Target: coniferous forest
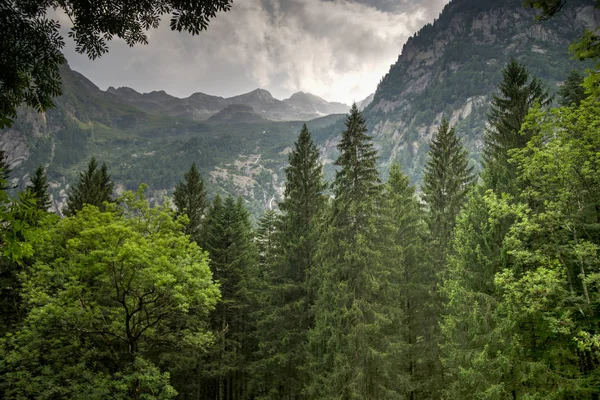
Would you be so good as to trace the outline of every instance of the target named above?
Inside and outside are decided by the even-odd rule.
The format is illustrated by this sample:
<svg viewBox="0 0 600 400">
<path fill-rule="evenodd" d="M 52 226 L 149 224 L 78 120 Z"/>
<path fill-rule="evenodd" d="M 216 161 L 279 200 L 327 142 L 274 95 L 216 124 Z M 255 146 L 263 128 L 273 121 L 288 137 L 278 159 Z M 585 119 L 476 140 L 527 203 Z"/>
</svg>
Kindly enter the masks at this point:
<svg viewBox="0 0 600 400">
<path fill-rule="evenodd" d="M 555 95 L 520 62 L 513 60 L 506 64 L 487 113 L 481 164 L 475 166 L 455 127 L 444 117 L 431 141 L 421 184 L 414 185 L 399 165 L 392 165 L 384 181 L 377 165 L 378 154 L 363 114 L 355 103 L 345 117 L 333 179 L 325 180 L 321 155 L 307 126 L 303 126 L 288 157 L 283 200 L 255 222 L 241 197 L 210 195 L 195 163 L 180 179 L 172 198 L 154 206 L 146 199 L 146 184 L 117 196 L 108 166 L 93 157 L 70 188 L 63 218 L 48 211 L 50 195 L 45 168 L 33 170 L 26 188 L 17 191 L 10 183 L 11 169 L 2 151 L 0 162 L 0 399 L 191 399 L 222 400 L 271 399 L 294 400 L 549 399 L 600 400 L 600 77 L 597 69 L 571 73 Z M 598 62 L 600 55 L 598 33 L 589 32 L 572 46 L 574 56 Z M 531 1 L 549 19 L 558 11 L 558 2 Z"/>
</svg>

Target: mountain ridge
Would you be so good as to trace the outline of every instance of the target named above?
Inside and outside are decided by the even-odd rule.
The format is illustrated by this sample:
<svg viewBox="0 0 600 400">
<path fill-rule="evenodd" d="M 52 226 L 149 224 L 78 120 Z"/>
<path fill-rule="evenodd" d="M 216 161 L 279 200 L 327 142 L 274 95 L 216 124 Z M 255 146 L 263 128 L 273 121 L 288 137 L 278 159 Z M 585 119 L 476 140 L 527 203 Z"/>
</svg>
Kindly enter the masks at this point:
<svg viewBox="0 0 600 400">
<path fill-rule="evenodd" d="M 117 97 L 121 101 L 134 106 L 145 112 L 187 118 L 197 121 L 207 120 L 230 105 L 239 104 L 251 106 L 255 112 L 265 119 L 279 121 L 308 120 L 331 114 L 346 112 L 350 106 L 336 102 L 329 102 L 315 95 L 302 92 L 296 92 L 286 99 L 281 100 L 277 99 L 267 90 L 259 88 L 249 92 L 229 97 L 215 96 L 200 92 L 196 92 L 185 98 L 181 98 L 168 94 L 163 90 L 141 93 L 129 87 L 121 87 L 117 88 L 110 86 L 106 92 Z"/>
</svg>

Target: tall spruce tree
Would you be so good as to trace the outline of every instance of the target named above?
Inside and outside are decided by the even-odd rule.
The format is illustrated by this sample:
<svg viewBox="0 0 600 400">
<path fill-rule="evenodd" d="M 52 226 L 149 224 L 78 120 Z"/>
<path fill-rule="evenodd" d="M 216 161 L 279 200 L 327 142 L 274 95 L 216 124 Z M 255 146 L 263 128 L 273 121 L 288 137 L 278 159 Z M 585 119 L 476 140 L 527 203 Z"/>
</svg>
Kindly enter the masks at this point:
<svg viewBox="0 0 600 400">
<path fill-rule="evenodd" d="M 438 350 L 436 310 L 433 306 L 436 299 L 435 292 L 435 270 L 428 250 L 426 244 L 428 239 L 425 215 L 415 194 L 415 187 L 411 185 L 407 176 L 403 173 L 398 165 L 393 165 L 390 170 L 389 178 L 384 187 L 383 200 L 385 219 L 390 237 L 390 241 L 384 250 L 387 258 L 389 267 L 398 273 L 400 294 L 398 306 L 403 310 L 402 323 L 399 331 L 405 344 L 405 350 L 402 358 L 404 362 L 403 367 L 407 377 L 402 386 L 400 394 L 408 399 L 439 399 L 439 391 L 442 381 L 442 376 Z"/>
<path fill-rule="evenodd" d="M 202 222 L 208 203 L 204 186 L 204 182 L 194 162 L 189 171 L 184 174 L 184 182 L 179 182 L 176 186 L 174 193 L 174 202 L 179 214 L 184 214 L 188 217 L 189 221 L 185 229 L 185 233 L 189 235 L 194 241 L 198 242 L 202 226 Z"/>
<path fill-rule="evenodd" d="M 444 117 L 436 135 L 432 140 L 430 150 L 426 164 L 423 182 L 423 199 L 428 207 L 428 222 L 429 228 L 437 254 L 436 261 L 441 268 L 445 262 L 445 257 L 450 241 L 455 222 L 467 194 L 474 180 L 473 167 L 469 166 L 468 154 L 457 135 L 454 127 L 450 127 L 448 122 Z"/>
<path fill-rule="evenodd" d="M 427 339 L 419 342 L 425 346 L 424 353 L 429 357 L 422 357 L 421 360 L 428 360 L 429 375 L 424 375 L 430 379 L 422 390 L 429 391 L 429 398 L 439 397 L 441 388 L 443 384 L 443 375 L 441 365 L 439 361 L 439 349 L 438 345 L 441 340 L 441 333 L 438 328 L 443 308 L 443 301 L 436 291 L 439 280 L 439 276 L 444 274 L 451 245 L 451 240 L 457 217 L 474 180 L 473 168 L 469 167 L 468 154 L 456 134 L 454 127 L 450 127 L 448 121 L 444 118 L 432 142 L 425 168 L 423 191 L 423 199 L 428 207 L 427 220 L 429 228 L 430 260 L 437 274 L 425 268 L 429 273 L 425 279 L 419 282 L 429 287 L 429 296 L 425 295 L 429 306 L 417 313 L 422 313 L 429 322 L 425 327 L 426 331 L 421 336 Z M 421 376 L 421 380 L 427 380 Z"/>
<path fill-rule="evenodd" d="M 273 237 L 276 257 L 271 257 L 271 262 L 267 263 L 265 277 L 266 284 L 264 304 L 258 314 L 259 323 L 258 328 L 260 344 L 254 368 L 254 387 L 260 398 L 289 400 L 303 398 L 302 390 L 309 380 L 305 370 L 307 333 L 312 325 L 312 317 L 311 308 L 315 299 L 310 279 L 319 240 L 319 221 L 326 203 L 325 188 L 322 172 L 322 166 L 319 161 L 319 152 L 305 124 L 289 157 L 289 165 L 286 169 L 286 185 L 283 201 L 278 205 L 282 213 L 276 221 L 278 233 Z"/>
<path fill-rule="evenodd" d="M 50 199 L 50 195 L 48 190 L 49 186 L 47 182 L 47 177 L 45 169 L 39 165 L 35 172 L 30 178 L 30 182 L 27 186 L 27 189 L 30 190 L 32 195 L 36 202 L 36 207 L 41 210 L 46 211 L 50 208 L 51 204 Z"/>
<path fill-rule="evenodd" d="M 338 145 L 340 155 L 335 164 L 339 167 L 333 185 L 335 197 L 320 246 L 315 268 L 320 285 L 314 308 L 314 326 L 309 335 L 309 364 L 310 382 L 306 389 L 307 396 L 312 399 L 375 399 L 400 398 L 407 375 L 403 358 L 405 345 L 401 332 L 403 313 L 399 305 L 402 299 L 400 288 L 401 272 L 385 258 L 384 250 L 390 237 L 384 226 L 380 204 L 381 185 L 376 168 L 376 151 L 367 132 L 365 120 L 354 103 L 345 122 L 346 128 Z"/>
<path fill-rule="evenodd" d="M 470 193 L 458 221 L 453 240 L 453 253 L 439 291 L 446 300 L 441 327 L 444 338 L 441 347 L 446 379 L 444 394 L 449 398 L 492 396 L 496 398 L 521 398 L 519 388 L 536 374 L 530 367 L 533 359 L 525 361 L 522 357 L 526 349 L 516 337 L 535 337 L 532 321 L 521 321 L 522 331 L 514 330 L 513 319 L 503 315 L 507 309 L 501 302 L 505 292 L 499 280 L 503 273 L 511 269 L 509 248 L 515 239 L 507 239 L 514 227 L 527 220 L 523 204 L 515 205 L 527 189 L 527 182 L 519 178 L 519 167 L 512 157 L 525 147 L 539 128 L 531 124 L 523 124 L 536 103 L 544 107 L 549 101 L 548 95 L 536 78 L 530 80 L 526 69 L 513 60 L 503 71 L 504 80 L 500 85 L 501 96 L 495 96 L 488 116 L 490 127 L 485 137 L 483 182 Z"/>
<path fill-rule="evenodd" d="M 278 216 L 274 210 L 267 210 L 259 221 L 257 230 L 256 231 L 256 239 L 259 255 L 259 260 L 261 267 L 267 268 L 273 264 L 277 246 L 276 241 Z"/>
<path fill-rule="evenodd" d="M 93 205 L 103 209 L 104 202 L 113 202 L 112 198 L 114 183 L 112 182 L 105 163 L 98 169 L 98 164 L 95 158 L 92 158 L 88 164 L 87 170 L 80 173 L 79 182 L 72 187 L 67 199 L 67 206 L 64 212 L 67 216 L 75 215 L 76 212 L 82 209 L 85 204 Z"/>
<path fill-rule="evenodd" d="M 560 95 L 559 104 L 564 107 L 569 106 L 579 106 L 581 103 L 587 96 L 583 85 L 584 81 L 584 75 L 577 70 L 572 70 L 567 78 L 559 90 L 558 94 Z"/>
<path fill-rule="evenodd" d="M 213 347 L 202 364 L 199 398 L 210 400 L 238 400 L 248 398 L 247 384 L 248 380 L 248 364 L 254 349 L 252 345 L 253 327 L 250 318 L 251 309 L 253 302 L 252 293 L 253 289 L 252 282 L 257 272 L 258 255 L 253 239 L 253 234 L 248 212 L 245 208 L 241 198 L 236 201 L 230 196 L 223 201 L 217 196 L 207 214 L 203 235 L 202 247 L 209 253 L 211 271 L 215 280 L 219 282 L 222 299 L 211 315 L 211 326 L 216 336 Z"/>
<path fill-rule="evenodd" d="M 514 180 L 516 172 L 514 164 L 509 163 L 509 150 L 519 148 L 523 148 L 531 137 L 531 133 L 527 131 L 521 131 L 521 127 L 530 108 L 537 103 L 544 106 L 550 103 L 551 99 L 539 80 L 534 76 L 530 81 L 528 71 L 523 65 L 512 59 L 502 72 L 503 80 L 498 87 L 501 95 L 494 95 L 488 115 L 489 128 L 485 133 L 483 156 L 485 166 L 483 177 L 487 187 L 492 189 L 498 193 L 504 192 L 513 193 L 517 190 L 514 186 Z"/>
</svg>

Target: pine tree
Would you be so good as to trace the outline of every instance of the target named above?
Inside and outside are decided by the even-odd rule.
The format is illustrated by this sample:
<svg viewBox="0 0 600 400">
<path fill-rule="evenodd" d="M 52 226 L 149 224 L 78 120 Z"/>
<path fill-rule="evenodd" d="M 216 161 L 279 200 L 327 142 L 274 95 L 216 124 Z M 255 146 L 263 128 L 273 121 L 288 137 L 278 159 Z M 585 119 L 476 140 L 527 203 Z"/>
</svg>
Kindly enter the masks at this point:
<svg viewBox="0 0 600 400">
<path fill-rule="evenodd" d="M 208 212 L 204 226 L 202 247 L 209 252 L 211 270 L 215 280 L 219 282 L 222 299 L 211 315 L 211 327 L 215 333 L 216 337 L 212 350 L 202 364 L 202 393 L 198 394 L 199 398 L 211 400 L 237 400 L 247 398 L 247 372 L 249 360 L 254 349 L 252 343 L 253 327 L 250 318 L 253 302 L 252 293 L 254 288 L 252 281 L 257 273 L 256 269 L 258 256 L 253 239 L 252 229 L 248 213 L 241 198 L 236 201 L 231 197 L 227 197 L 224 202 L 217 196 Z"/>
<path fill-rule="evenodd" d="M 372 143 L 371 139 L 367 134 L 366 121 L 354 103 L 345 122 L 346 130 L 342 133 L 342 137 L 338 147 L 340 154 L 334 165 L 340 167 L 336 174 L 333 189 L 336 200 L 334 204 L 334 218 L 332 223 L 346 225 L 351 214 L 353 218 L 352 222 L 358 228 L 366 222 L 365 219 L 370 210 L 361 208 L 368 205 L 380 191 L 378 172 L 376 168 L 377 152 Z"/>
<path fill-rule="evenodd" d="M 534 322 L 526 319 L 516 322 L 514 313 L 506 314 L 510 307 L 503 303 L 503 297 L 510 291 L 503 287 L 504 274 L 513 269 L 510 258 L 526 254 L 509 250 L 519 239 L 509 237 L 517 226 L 521 227 L 527 220 L 527 206 L 518 202 L 528 190 L 527 182 L 519 177 L 521 169 L 513 157 L 526 147 L 541 125 L 526 123 L 528 112 L 540 109 L 534 104 L 547 105 L 549 98 L 535 77 L 528 85 L 528 72 L 513 60 L 504 71 L 504 81 L 500 86 L 503 97 L 495 97 L 489 115 L 490 128 L 485 137 L 483 183 L 471 191 L 460 215 L 453 236 L 453 250 L 440 287 L 440 293 L 446 300 L 441 327 L 444 338 L 441 347 L 446 379 L 444 391 L 447 398 L 493 397 L 498 398 L 521 398 L 521 389 L 529 384 L 531 377 L 540 373 L 535 371 L 535 357 L 525 360 L 529 345 L 523 346 L 520 338 L 530 338 L 535 343 Z M 534 233 L 538 228 L 527 227 Z M 523 268 L 519 274 L 527 272 Z"/>
<path fill-rule="evenodd" d="M 325 188 L 318 151 L 305 124 L 289 157 L 289 165 L 286 169 L 286 186 L 283 200 L 279 205 L 282 214 L 276 219 L 277 231 L 273 238 L 275 256 L 265 263 L 265 298 L 257 316 L 259 320 L 258 328 L 260 343 L 258 358 L 253 367 L 253 384 L 257 393 L 263 398 L 288 400 L 303 398 L 302 391 L 308 380 L 305 369 L 307 332 L 312 325 L 312 315 L 311 310 L 314 300 L 314 295 L 310 278 L 319 239 L 318 224 L 326 203 Z"/>
<path fill-rule="evenodd" d="M 314 308 L 314 327 L 309 333 L 309 370 L 311 380 L 305 392 L 310 399 L 376 399 L 399 398 L 406 375 L 403 357 L 404 344 L 401 331 L 403 312 L 399 305 L 401 300 L 400 283 L 401 272 L 388 263 L 384 250 L 390 237 L 381 218 L 380 195 L 381 187 L 376 167 L 376 151 L 370 138 L 366 133 L 365 120 L 354 104 L 345 122 L 346 127 L 338 147 L 340 155 L 335 164 L 339 167 L 333 186 L 335 197 L 318 253 L 315 269 L 315 273 L 320 284 Z"/>
<path fill-rule="evenodd" d="M 184 214 L 189 218 L 189 222 L 185 229 L 185 233 L 191 236 L 192 240 L 198 242 L 201 230 L 203 218 L 208 205 L 204 183 L 196 167 L 194 162 L 189 171 L 184 174 L 185 182 L 179 182 L 176 187 L 174 193 L 174 202 L 179 214 Z"/>
<path fill-rule="evenodd" d="M 398 165 L 393 165 L 390 170 L 389 178 L 384 187 L 383 199 L 385 218 L 390 239 L 385 249 L 385 253 L 388 265 L 398 274 L 399 290 L 399 298 L 398 307 L 403 308 L 402 323 L 399 330 L 406 345 L 402 358 L 404 362 L 403 369 L 406 373 L 407 379 L 402 388 L 402 393 L 409 399 L 432 399 L 439 398 L 439 391 L 442 381 L 442 374 L 439 359 L 436 310 L 433 306 L 436 299 L 435 290 L 436 281 L 435 272 L 430 261 L 425 215 L 415 194 L 415 187 L 410 185 L 408 177 L 403 173 Z"/>
<path fill-rule="evenodd" d="M 445 256 L 447 252 L 455 222 L 467 194 L 474 180 L 473 167 L 469 167 L 468 154 L 457 136 L 454 127 L 450 127 L 448 122 L 444 117 L 435 137 L 433 138 L 425 168 L 423 183 L 423 199 L 428 206 L 429 212 L 428 222 L 430 231 L 437 254 L 436 261 L 441 268 L 445 262 Z"/>
<path fill-rule="evenodd" d="M 47 182 L 47 177 L 45 169 L 40 165 L 36 170 L 34 174 L 30 178 L 30 182 L 26 189 L 30 190 L 36 202 L 36 207 L 41 210 L 46 211 L 50 208 L 51 204 L 50 199 L 50 195 L 48 191 L 49 186 Z"/>
<path fill-rule="evenodd" d="M 107 170 L 106 164 L 103 163 L 99 170 L 96 159 L 92 158 L 88 165 L 87 171 L 81 172 L 79 177 L 79 181 L 72 189 L 67 198 L 67 206 L 64 211 L 66 215 L 75 215 L 76 212 L 82 209 L 85 204 L 93 205 L 102 209 L 104 202 L 113 202 L 112 194 L 114 185 Z"/>
<path fill-rule="evenodd" d="M 532 136 L 529 131 L 521 131 L 521 127 L 530 108 L 537 103 L 544 106 L 550 103 L 551 99 L 539 80 L 534 77 L 529 81 L 529 73 L 525 67 L 512 59 L 503 71 L 503 81 L 499 86 L 500 96 L 494 94 L 488 117 L 490 127 L 485 133 L 483 155 L 485 171 L 483 175 L 486 185 L 498 193 L 504 192 L 512 193 L 517 190 L 514 186 L 514 180 L 516 172 L 514 165 L 509 164 L 509 150 L 517 148 L 523 148 Z"/>
<path fill-rule="evenodd" d="M 560 99 L 559 101 L 560 105 L 564 107 L 569 106 L 579 106 L 582 100 L 584 100 L 587 96 L 583 85 L 584 81 L 584 75 L 580 72 L 576 70 L 572 70 L 567 78 L 559 90 Z"/>
<path fill-rule="evenodd" d="M 10 175 L 12 171 L 8 162 L 8 156 L 4 150 L 0 150 L 0 191 L 4 191 L 15 188 L 10 183 Z"/>
<path fill-rule="evenodd" d="M 273 210 L 267 210 L 259 221 L 256 233 L 256 240 L 258 248 L 260 266 L 267 267 L 272 265 L 275 251 L 277 246 L 276 242 L 277 224 L 278 217 L 276 212 Z"/>
</svg>

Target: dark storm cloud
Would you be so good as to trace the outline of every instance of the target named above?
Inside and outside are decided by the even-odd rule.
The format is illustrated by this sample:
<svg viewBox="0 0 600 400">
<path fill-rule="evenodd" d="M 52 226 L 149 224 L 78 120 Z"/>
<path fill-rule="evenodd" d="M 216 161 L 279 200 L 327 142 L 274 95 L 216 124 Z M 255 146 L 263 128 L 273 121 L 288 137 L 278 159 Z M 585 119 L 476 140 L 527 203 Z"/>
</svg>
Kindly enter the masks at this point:
<svg viewBox="0 0 600 400">
<path fill-rule="evenodd" d="M 402 0 L 236 0 L 231 12 L 221 14 L 212 21 L 209 30 L 196 37 L 171 32 L 165 22 L 159 29 L 149 33 L 149 45 L 130 48 L 120 41 L 112 41 L 110 53 L 99 60 L 92 62 L 76 54 L 71 43 L 65 52 L 72 67 L 87 76 L 104 89 L 109 86 L 128 86 L 140 91 L 164 90 L 181 98 L 197 91 L 227 96 L 249 91 L 257 87 L 268 89 L 277 97 L 282 98 L 302 89 L 330 100 L 349 102 L 362 99 L 372 92 L 400 51 L 405 40 L 423 25 L 436 17 L 447 0 L 406 1 Z"/>
</svg>

